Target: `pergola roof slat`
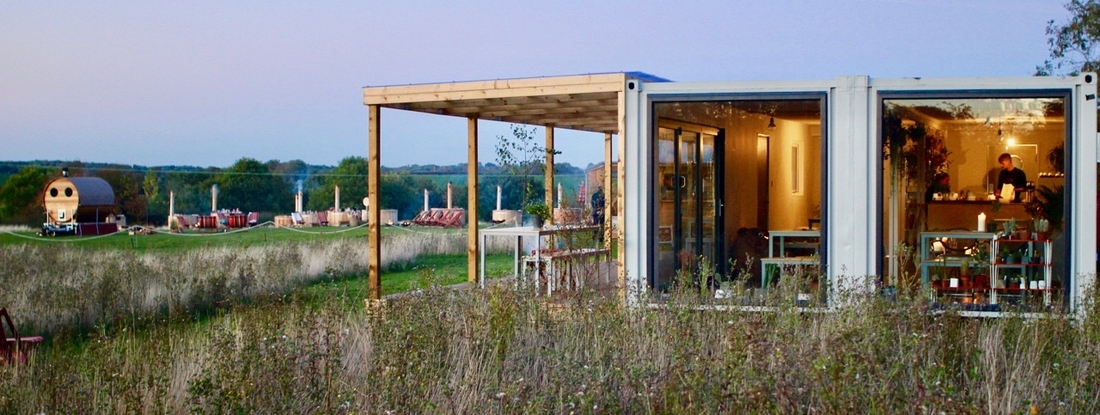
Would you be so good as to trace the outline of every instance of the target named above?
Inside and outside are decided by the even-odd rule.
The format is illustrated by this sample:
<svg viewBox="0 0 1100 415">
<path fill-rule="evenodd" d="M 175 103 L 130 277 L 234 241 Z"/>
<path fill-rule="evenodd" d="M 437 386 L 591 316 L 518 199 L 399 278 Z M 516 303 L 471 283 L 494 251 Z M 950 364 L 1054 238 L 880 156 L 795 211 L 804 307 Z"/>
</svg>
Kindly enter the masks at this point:
<svg viewBox="0 0 1100 415">
<path fill-rule="evenodd" d="M 419 112 L 538 125 L 551 125 L 561 128 L 610 133 L 618 133 L 619 99 L 629 80 L 663 81 L 662 79 L 641 73 L 610 73 L 586 75 L 430 84 L 372 87 L 363 88 L 364 104 Z"/>
</svg>

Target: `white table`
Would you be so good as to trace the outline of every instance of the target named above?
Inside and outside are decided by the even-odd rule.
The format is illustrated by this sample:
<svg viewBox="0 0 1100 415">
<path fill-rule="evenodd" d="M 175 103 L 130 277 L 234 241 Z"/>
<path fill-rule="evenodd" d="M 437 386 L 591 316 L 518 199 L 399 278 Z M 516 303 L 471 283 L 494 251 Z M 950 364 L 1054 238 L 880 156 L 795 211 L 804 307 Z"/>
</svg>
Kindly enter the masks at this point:
<svg viewBox="0 0 1100 415">
<path fill-rule="evenodd" d="M 806 238 L 811 239 L 816 238 L 819 242 L 820 238 L 820 230 L 772 230 L 768 231 L 770 239 L 769 242 L 769 257 L 777 257 L 774 253 L 774 246 L 777 242 L 779 246 L 779 253 L 778 257 L 785 257 L 785 249 L 786 245 L 785 240 L 788 238 Z M 800 246 L 803 247 L 810 247 L 810 245 Z"/>
<path fill-rule="evenodd" d="M 781 273 L 783 265 L 798 266 L 809 266 L 818 265 L 818 260 L 816 256 L 812 257 L 801 256 L 799 257 L 786 257 L 787 238 L 817 239 L 817 243 L 810 242 L 796 246 L 799 248 L 814 248 L 815 250 L 820 242 L 820 230 L 769 230 L 769 252 L 768 258 L 760 258 L 761 270 L 761 286 L 766 287 L 771 279 L 767 269 L 768 265 L 773 265 L 780 269 L 776 270 Z M 774 248 L 778 243 L 779 251 L 777 256 Z"/>
<path fill-rule="evenodd" d="M 561 233 L 582 232 L 593 232 L 599 230 L 599 225 L 579 225 L 577 226 L 558 226 L 542 228 L 536 228 L 531 226 L 517 227 L 509 227 L 485 229 L 479 231 L 479 243 L 480 259 L 479 284 L 484 288 L 485 278 L 485 254 L 486 238 L 490 236 L 502 236 L 515 237 L 514 260 L 514 275 L 523 278 L 526 270 L 521 268 L 522 237 L 536 237 L 538 241 L 534 256 L 534 264 L 536 264 L 536 276 L 541 272 L 542 262 L 542 237 Z"/>
</svg>

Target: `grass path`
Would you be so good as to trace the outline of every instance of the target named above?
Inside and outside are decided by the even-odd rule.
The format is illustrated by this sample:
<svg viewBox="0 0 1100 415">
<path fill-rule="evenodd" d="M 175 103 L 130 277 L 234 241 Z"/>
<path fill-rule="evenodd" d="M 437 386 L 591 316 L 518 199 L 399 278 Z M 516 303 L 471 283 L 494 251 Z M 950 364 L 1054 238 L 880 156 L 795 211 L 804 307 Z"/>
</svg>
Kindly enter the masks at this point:
<svg viewBox="0 0 1100 415">
<path fill-rule="evenodd" d="M 384 272 L 381 277 L 383 296 L 407 292 L 433 284 L 446 286 L 467 282 L 468 271 L 464 254 L 426 256 L 417 258 L 413 265 Z M 329 281 L 324 281 L 304 287 L 295 292 L 309 302 L 316 303 L 341 302 L 357 308 L 363 305 L 363 301 L 369 295 L 367 275 L 357 275 L 352 277 Z M 486 278 L 497 278 L 511 274 L 513 257 L 509 254 L 486 255 Z"/>
</svg>

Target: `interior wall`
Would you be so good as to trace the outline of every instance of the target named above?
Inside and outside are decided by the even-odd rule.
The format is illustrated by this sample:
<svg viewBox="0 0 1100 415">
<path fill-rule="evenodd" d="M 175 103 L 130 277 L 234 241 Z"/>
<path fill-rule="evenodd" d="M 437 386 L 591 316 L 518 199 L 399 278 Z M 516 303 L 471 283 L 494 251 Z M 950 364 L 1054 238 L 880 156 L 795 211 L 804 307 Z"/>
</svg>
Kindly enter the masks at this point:
<svg viewBox="0 0 1100 415">
<path fill-rule="evenodd" d="M 742 119 L 732 120 L 726 119 L 723 126 L 726 132 L 725 165 L 725 230 L 727 241 L 731 242 L 736 239 L 738 228 L 767 228 L 767 224 L 757 223 L 757 212 L 758 208 L 757 151 L 758 134 L 772 133 L 767 130 L 767 119 L 759 115 L 749 115 Z"/>
<path fill-rule="evenodd" d="M 777 128 L 772 133 L 770 157 L 770 208 L 768 230 L 788 230 L 808 227 L 808 219 L 812 216 L 816 204 L 820 199 L 820 181 L 821 175 L 819 141 L 815 143 L 810 135 L 814 132 L 819 132 L 819 128 L 801 122 L 776 119 Z M 795 162 L 792 150 L 796 146 L 800 147 L 799 154 L 802 174 L 799 179 L 802 190 L 798 193 L 794 193 L 793 180 L 796 173 L 794 168 Z M 810 148 L 817 147 L 816 151 Z"/>
<path fill-rule="evenodd" d="M 1039 181 L 1039 173 L 1053 171 L 1052 167 L 1047 160 L 1047 155 L 1051 149 L 1064 141 L 1064 123 L 1053 123 L 1036 127 L 1030 131 L 1014 131 L 1002 128 L 1002 136 L 997 136 L 996 129 L 987 127 L 975 128 L 957 124 L 947 125 L 944 136 L 945 143 L 951 152 L 948 172 L 951 178 L 951 192 L 967 191 L 984 195 L 987 190 L 986 183 L 991 180 L 995 181 L 1001 169 L 997 160 L 998 155 L 1005 152 L 1024 157 L 1024 165 L 1020 166 L 1027 176 L 1028 180 L 1041 184 L 1051 185 Z M 1011 147 L 1006 145 L 1011 138 L 1019 146 Z"/>
</svg>

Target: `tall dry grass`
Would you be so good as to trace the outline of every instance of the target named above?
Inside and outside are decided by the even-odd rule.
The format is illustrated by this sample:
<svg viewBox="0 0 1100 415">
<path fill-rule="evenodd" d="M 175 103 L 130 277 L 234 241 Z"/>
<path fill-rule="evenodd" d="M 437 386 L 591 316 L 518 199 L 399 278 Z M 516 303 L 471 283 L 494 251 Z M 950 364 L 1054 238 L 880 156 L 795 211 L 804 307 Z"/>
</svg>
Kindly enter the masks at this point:
<svg viewBox="0 0 1100 415">
<path fill-rule="evenodd" d="M 222 307 L 260 297 L 284 295 L 295 288 L 327 278 L 364 273 L 369 263 L 369 251 L 365 240 L 341 240 L 276 244 L 243 248 L 205 248 L 180 252 L 137 253 L 121 250 L 114 251 L 55 245 L 17 244 L 0 246 L 0 306 L 8 308 L 23 334 L 50 334 L 72 329 L 84 330 L 125 320 L 143 319 L 156 314 L 183 315 Z M 423 255 L 449 254 L 466 252 L 466 235 L 457 233 L 431 234 L 405 233 L 384 237 L 382 247 L 382 267 L 408 263 Z M 511 248 L 501 241 L 491 241 L 487 249 L 491 252 L 504 252 Z"/>
<path fill-rule="evenodd" d="M 714 304 L 686 290 L 675 292 L 659 306 L 630 310 L 590 292 L 550 303 L 505 283 L 484 290 L 458 291 L 432 288 L 375 309 L 341 309 L 294 302 L 271 302 L 242 308 L 202 325 L 159 327 L 137 333 L 122 331 L 80 346 L 45 348 L 27 366 L 0 368 L 0 404 L 17 412 L 59 412 L 536 413 L 1020 413 L 1035 409 L 1043 413 L 1098 413 L 1100 404 L 1100 319 L 1091 304 L 1076 323 L 1057 313 L 1038 321 L 1019 316 L 982 320 L 930 312 L 923 300 L 903 299 L 890 303 L 874 297 L 851 298 L 850 306 L 830 312 L 812 313 L 778 303 L 769 313 L 700 308 Z"/>
</svg>

